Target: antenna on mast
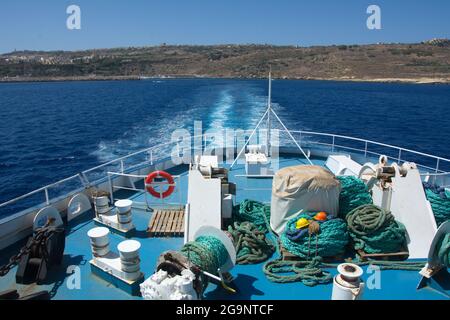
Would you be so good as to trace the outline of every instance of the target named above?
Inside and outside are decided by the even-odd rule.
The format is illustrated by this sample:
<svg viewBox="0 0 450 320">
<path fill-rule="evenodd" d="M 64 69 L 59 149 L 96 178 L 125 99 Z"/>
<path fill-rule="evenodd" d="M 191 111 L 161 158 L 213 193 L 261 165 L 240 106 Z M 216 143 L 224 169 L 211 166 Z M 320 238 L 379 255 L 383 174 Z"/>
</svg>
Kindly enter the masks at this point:
<svg viewBox="0 0 450 320">
<path fill-rule="evenodd" d="M 266 153 L 269 158 L 270 154 L 271 142 L 270 144 L 271 136 L 271 121 L 270 114 L 272 113 L 275 118 L 292 140 L 301 152 L 305 158 L 312 166 L 313 164 L 309 157 L 300 145 L 295 139 L 291 132 L 287 128 L 282 121 L 271 107 L 271 88 L 272 90 L 271 84 L 272 80 L 271 75 L 271 66 L 269 72 L 269 80 L 268 97 L 267 108 L 265 112 L 240 150 L 234 160 L 230 167 L 230 171 L 241 156 L 245 151 L 245 149 L 260 126 L 267 115 L 267 142 L 266 140 L 267 148 Z"/>
</svg>

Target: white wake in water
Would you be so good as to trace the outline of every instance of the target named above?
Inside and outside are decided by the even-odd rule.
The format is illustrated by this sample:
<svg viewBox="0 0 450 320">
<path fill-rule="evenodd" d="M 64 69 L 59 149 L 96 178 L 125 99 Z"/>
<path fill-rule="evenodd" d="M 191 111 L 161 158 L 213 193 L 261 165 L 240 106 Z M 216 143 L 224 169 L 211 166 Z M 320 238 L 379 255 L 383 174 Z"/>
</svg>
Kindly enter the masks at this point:
<svg viewBox="0 0 450 320">
<path fill-rule="evenodd" d="M 234 101 L 234 97 L 227 91 L 222 91 L 220 97 L 219 101 L 215 104 L 214 109 L 210 116 L 211 121 L 210 124 L 210 128 L 217 129 L 225 129 L 230 116 L 233 117 L 233 112 L 232 108 Z"/>
<path fill-rule="evenodd" d="M 164 109 L 163 116 L 138 123 L 132 128 L 125 132 L 118 139 L 109 141 L 101 141 L 95 151 L 90 154 L 96 156 L 101 163 L 106 162 L 139 150 L 163 143 L 170 142 L 171 136 L 176 129 L 185 128 L 191 132 L 195 120 L 204 120 L 203 129 L 234 129 L 251 130 L 255 127 L 267 108 L 267 97 L 261 88 L 239 86 L 232 85 L 220 88 L 218 95 L 202 91 L 197 96 L 189 97 L 182 101 L 176 99 L 167 105 L 159 107 Z M 272 102 L 272 108 L 281 116 L 285 108 L 277 103 Z M 287 119 L 282 119 L 289 129 L 300 129 L 300 125 L 292 123 Z M 273 128 L 281 128 L 272 115 Z M 266 121 L 260 127 L 265 129 Z"/>
</svg>

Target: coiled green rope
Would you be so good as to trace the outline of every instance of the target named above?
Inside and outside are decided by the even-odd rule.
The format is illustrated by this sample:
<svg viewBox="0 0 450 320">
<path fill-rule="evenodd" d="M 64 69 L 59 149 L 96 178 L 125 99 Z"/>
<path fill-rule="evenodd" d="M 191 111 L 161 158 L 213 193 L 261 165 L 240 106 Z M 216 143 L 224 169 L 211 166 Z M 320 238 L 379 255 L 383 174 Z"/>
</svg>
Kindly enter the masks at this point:
<svg viewBox="0 0 450 320">
<path fill-rule="evenodd" d="M 437 194 L 430 189 L 425 189 L 426 196 L 427 198 L 430 202 L 436 221 L 437 225 L 439 226 L 446 221 L 450 219 L 450 199 L 445 196 L 442 197 L 438 194 Z"/>
<path fill-rule="evenodd" d="M 233 225 L 228 227 L 228 232 L 232 235 L 237 254 L 236 261 L 239 264 L 253 264 L 262 262 L 270 258 L 275 250 L 274 246 L 270 243 L 266 237 L 264 232 L 259 230 L 252 222 L 235 222 Z"/>
<path fill-rule="evenodd" d="M 320 223 L 320 230 L 318 235 L 313 235 L 311 241 L 307 234 L 294 241 L 287 236 L 288 232 L 296 232 L 296 223 L 301 217 L 311 221 L 315 213 L 303 213 L 288 221 L 284 233 L 281 235 L 280 240 L 284 248 L 293 254 L 303 258 L 316 255 L 323 257 L 332 257 L 344 253 L 345 248 L 349 241 L 349 236 L 346 224 L 344 220 L 337 218 L 331 219 Z M 316 236 L 317 238 L 317 253 L 316 250 Z"/>
<path fill-rule="evenodd" d="M 406 243 L 406 230 L 402 223 L 396 221 L 391 213 L 377 206 L 370 204 L 357 207 L 347 214 L 346 219 L 350 235 L 355 243 L 355 249 L 359 249 L 363 250 L 367 253 L 386 253 L 399 252 Z"/>
<path fill-rule="evenodd" d="M 365 184 L 362 180 L 352 176 L 338 176 L 336 177 L 340 182 L 341 186 L 341 190 L 339 200 L 339 217 L 344 219 L 349 212 L 358 207 L 365 204 L 372 204 L 372 198 Z"/>
<path fill-rule="evenodd" d="M 184 245 L 181 250 L 181 253 L 186 257 L 194 264 L 202 270 L 213 274 L 217 273 L 218 268 L 225 264 L 228 258 L 228 252 L 227 250 L 220 240 L 212 236 L 200 236 L 194 241 L 189 242 Z"/>
<path fill-rule="evenodd" d="M 235 221 L 240 222 L 248 221 L 253 223 L 259 230 L 264 232 L 268 232 L 268 229 L 266 221 L 270 221 L 270 206 L 258 201 L 246 199 L 247 200 L 242 201 L 238 207 L 234 209 L 233 217 Z"/>
<path fill-rule="evenodd" d="M 438 256 L 442 264 L 448 268 L 449 266 L 450 268 L 450 234 L 446 234 L 443 238 L 439 245 L 439 247 Z"/>
<path fill-rule="evenodd" d="M 333 277 L 330 272 L 325 271 L 321 267 L 322 256 L 334 256 L 343 253 L 348 242 L 349 238 L 345 222 L 341 219 L 336 218 L 320 223 L 320 230 L 318 235 L 314 235 L 317 239 L 317 252 L 314 238 L 314 244 L 310 246 L 309 237 L 305 236 L 292 241 L 287 235 L 288 230 L 294 231 L 295 225 L 298 219 L 303 218 L 311 220 L 314 213 L 307 214 L 303 213 L 292 219 L 288 223 L 285 231 L 281 236 L 277 248 L 280 258 L 267 262 L 263 267 L 263 272 L 270 281 L 279 283 L 300 282 L 308 286 L 313 286 L 332 282 Z M 307 258 L 310 254 L 310 250 L 317 253 L 311 260 L 291 261 L 287 261 L 281 260 L 280 249 L 280 243 L 282 243 L 284 248 L 293 254 L 297 255 L 302 258 Z"/>
</svg>

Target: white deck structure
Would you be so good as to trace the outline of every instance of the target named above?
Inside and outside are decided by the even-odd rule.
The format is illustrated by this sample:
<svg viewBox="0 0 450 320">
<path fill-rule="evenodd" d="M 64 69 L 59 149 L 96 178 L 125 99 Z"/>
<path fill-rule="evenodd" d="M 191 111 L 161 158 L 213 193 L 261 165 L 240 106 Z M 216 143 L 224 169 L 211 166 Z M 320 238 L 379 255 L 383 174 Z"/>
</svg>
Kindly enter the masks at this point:
<svg viewBox="0 0 450 320">
<path fill-rule="evenodd" d="M 406 228 L 409 254 L 410 258 L 427 258 L 429 249 L 437 230 L 437 226 L 430 204 L 426 198 L 419 172 L 417 169 L 409 169 L 408 173 L 405 177 L 401 177 L 398 171 L 393 179 L 391 204 L 390 209 L 396 220 L 404 224 Z M 383 192 L 379 186 L 375 185 L 372 190 L 374 204 L 382 206 L 383 200 Z"/>
</svg>

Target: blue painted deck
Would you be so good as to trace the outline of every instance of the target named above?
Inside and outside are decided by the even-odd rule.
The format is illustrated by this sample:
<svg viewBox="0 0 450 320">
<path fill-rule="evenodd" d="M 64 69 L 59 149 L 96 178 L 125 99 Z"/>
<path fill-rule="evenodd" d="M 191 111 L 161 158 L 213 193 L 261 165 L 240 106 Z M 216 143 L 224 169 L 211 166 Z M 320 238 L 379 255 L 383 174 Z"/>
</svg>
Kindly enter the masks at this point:
<svg viewBox="0 0 450 320">
<path fill-rule="evenodd" d="M 30 285 L 24 286 L 15 284 L 15 268 L 6 276 L 0 279 L 0 291 L 9 289 L 18 288 L 21 294 L 25 294 L 43 290 L 49 290 L 54 299 L 140 299 L 140 297 L 131 296 L 111 284 L 104 281 L 91 273 L 89 262 L 91 258 L 91 251 L 87 231 L 95 226 L 92 220 L 93 213 L 91 212 L 70 223 L 68 227 L 64 260 L 62 266 L 51 269 L 51 275 L 45 285 Z M 262 264 L 254 265 L 238 265 L 231 271 L 235 279 L 233 285 L 239 292 L 235 294 L 231 294 L 211 283 L 205 293 L 205 299 L 330 299 L 331 295 L 332 285 L 319 285 L 315 287 L 308 287 L 300 283 L 277 284 L 268 281 L 262 271 Z M 428 288 L 420 290 L 415 290 L 420 278 L 418 272 L 404 271 L 381 271 L 381 289 L 365 289 L 364 299 L 447 299 L 447 297 Z M 133 238 L 141 242 L 141 270 L 147 279 L 154 271 L 157 258 L 164 250 L 175 250 L 181 248 L 183 242 L 183 238 L 148 238 L 145 231 L 151 216 L 150 212 L 133 208 L 132 215 L 137 231 Z M 244 175 L 244 166 L 238 166 L 231 170 L 229 180 L 237 184 L 236 203 L 248 198 L 270 203 L 272 179 L 268 178 L 249 179 L 238 175 Z M 180 175 L 181 202 L 186 204 L 187 192 L 187 167 L 176 167 L 168 172 Z M 81 273 L 81 289 L 69 289 L 68 285 L 71 281 L 66 271 L 70 265 L 78 266 Z M 303 160 L 293 157 L 284 156 L 281 160 L 280 167 L 305 164 Z M 19 249 L 21 243 L 1 251 L 0 264 L 5 263 L 7 259 Z M 120 199 L 125 195 L 135 201 L 144 201 L 144 194 L 119 191 L 115 196 Z M 117 244 L 125 239 L 122 236 L 115 234 L 110 234 L 110 249 L 117 251 Z M 167 201 L 178 201 L 178 195 L 176 191 Z M 324 166 L 324 159 L 315 159 L 313 163 Z M 370 275 L 364 274 L 364 281 Z M 449 294 L 449 288 L 445 288 Z"/>
</svg>

